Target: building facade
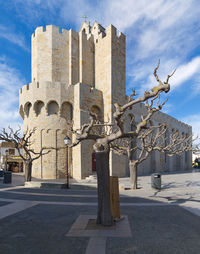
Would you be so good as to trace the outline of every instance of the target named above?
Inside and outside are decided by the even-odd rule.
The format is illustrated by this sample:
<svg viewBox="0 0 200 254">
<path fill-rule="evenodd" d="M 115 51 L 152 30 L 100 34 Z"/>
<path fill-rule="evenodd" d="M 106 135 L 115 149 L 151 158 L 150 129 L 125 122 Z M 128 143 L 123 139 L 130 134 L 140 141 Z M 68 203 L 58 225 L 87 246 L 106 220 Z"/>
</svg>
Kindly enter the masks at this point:
<svg viewBox="0 0 200 254">
<path fill-rule="evenodd" d="M 45 27 L 38 27 L 32 37 L 32 82 L 22 87 L 19 92 L 20 114 L 24 121 L 24 129 L 33 129 L 35 126 L 37 129 L 32 139 L 34 151 L 38 151 L 43 147 L 52 148 L 50 153 L 33 162 L 33 176 L 41 178 L 64 178 L 66 175 L 66 163 L 69 167 L 71 176 L 78 179 L 91 175 L 94 161 L 92 145 L 93 141 L 84 141 L 66 153 L 64 146 L 64 137 L 69 136 L 72 140 L 70 129 L 70 124 L 73 120 L 73 125 L 75 129 L 80 128 L 84 123 L 88 123 L 89 119 L 88 110 L 96 112 L 101 120 L 113 122 L 114 103 L 124 104 L 127 100 L 125 90 L 126 70 L 126 39 L 125 35 L 117 31 L 115 27 L 111 25 L 106 29 L 96 22 L 91 26 L 85 22 L 81 26 L 80 32 L 76 32 L 72 30 L 64 30 L 60 31 L 58 27 L 50 25 Z M 111 151 L 110 156 L 110 165 L 111 175 L 125 176 L 127 173 L 127 163 L 125 157 L 117 155 Z M 191 127 L 165 114 L 159 112 L 155 117 L 155 122 L 168 122 L 171 129 L 175 128 L 190 135 L 191 131 Z M 141 104 L 133 109 L 140 118 L 140 113 L 145 111 L 145 107 Z M 157 158 L 156 152 L 151 159 L 156 162 L 157 168 L 161 168 Z M 173 163 L 164 161 L 169 170 L 174 170 Z M 188 161 L 183 167 L 188 168 L 190 164 L 190 154 L 187 155 Z M 152 171 L 150 162 L 146 171 Z M 180 165 L 184 164 L 180 161 Z"/>
<path fill-rule="evenodd" d="M 1 142 L 0 145 L 0 169 L 4 170 L 8 170 L 16 173 L 24 171 L 23 170 L 23 161 L 18 152 L 16 148 L 15 149 L 15 144 L 14 144 L 10 142 Z M 22 150 L 21 151 L 22 153 Z"/>
</svg>

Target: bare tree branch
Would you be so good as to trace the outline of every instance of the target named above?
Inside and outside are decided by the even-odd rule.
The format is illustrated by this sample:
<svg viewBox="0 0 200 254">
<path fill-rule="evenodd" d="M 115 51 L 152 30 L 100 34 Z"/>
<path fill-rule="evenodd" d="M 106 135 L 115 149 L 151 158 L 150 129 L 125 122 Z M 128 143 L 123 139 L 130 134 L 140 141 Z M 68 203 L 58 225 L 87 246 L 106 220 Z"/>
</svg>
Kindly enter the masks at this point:
<svg viewBox="0 0 200 254">
<path fill-rule="evenodd" d="M 13 143 L 23 161 L 24 161 L 25 166 L 25 170 L 26 180 L 29 181 L 31 180 L 31 176 L 32 162 L 37 159 L 43 155 L 48 154 L 51 150 L 43 152 L 47 148 L 41 148 L 39 152 L 36 152 L 32 149 L 30 147 L 32 143 L 30 140 L 36 131 L 36 128 L 29 130 L 27 129 L 21 137 L 21 133 L 20 135 L 21 128 L 20 128 L 15 131 L 9 126 L 8 129 L 10 131 L 6 131 L 4 127 L 2 131 L 1 130 L 0 136 L 0 140 L 8 142 Z M 26 173 L 28 169 L 29 173 Z"/>
<path fill-rule="evenodd" d="M 170 89 L 169 79 L 173 74 L 169 75 L 164 83 L 158 77 L 157 71 L 159 67 L 160 61 L 154 71 L 154 75 L 158 84 L 150 91 L 145 91 L 143 96 L 136 98 L 135 88 L 128 100 L 128 102 L 122 106 L 118 103 L 114 103 L 115 110 L 110 121 L 111 126 L 104 122 L 103 123 L 97 122 L 94 116 L 90 113 L 90 123 L 84 125 L 78 130 L 71 130 L 75 137 L 75 140 L 70 147 L 72 147 L 80 143 L 81 141 L 90 139 L 95 141 L 93 147 L 95 153 L 97 174 L 98 190 L 98 205 L 97 224 L 112 225 L 112 218 L 110 210 L 109 181 L 109 152 L 111 148 L 122 153 L 126 152 L 127 149 L 122 149 L 120 145 L 117 144 L 117 140 L 126 139 L 126 138 L 130 140 L 136 138 L 144 131 L 148 128 L 149 121 L 155 112 L 161 110 L 166 101 L 160 104 L 160 94 L 163 92 L 167 93 Z M 147 101 L 148 99 L 151 100 L 149 104 L 147 102 L 147 114 L 142 117 L 140 122 L 136 124 L 134 114 L 131 119 L 131 124 L 133 125 L 130 131 L 126 131 L 125 126 L 126 112 L 131 109 L 136 104 Z M 140 155 L 140 160 L 144 160 L 148 155 L 148 151 L 145 146 L 139 149 Z M 157 98 L 158 100 L 157 107 L 152 106 Z M 135 152 L 137 148 L 131 147 L 129 151 Z M 100 130 L 95 132 L 95 128 Z M 104 128 L 100 129 L 103 124 Z"/>
<path fill-rule="evenodd" d="M 117 139 L 124 138 L 130 138 L 137 137 L 142 129 L 147 127 L 148 122 L 154 113 L 162 109 L 167 100 L 160 104 L 160 96 L 161 92 L 166 92 L 166 93 L 170 90 L 169 79 L 175 72 L 168 76 L 165 82 L 162 82 L 159 78 L 157 73 L 158 67 L 159 69 L 160 59 L 158 64 L 154 71 L 154 75 L 158 83 L 158 86 L 155 86 L 150 92 L 146 91 L 143 96 L 138 98 L 134 98 L 136 95 L 135 89 L 132 90 L 132 94 L 130 95 L 127 103 L 121 106 L 117 103 L 114 104 L 115 110 L 113 116 L 115 123 L 116 128 L 114 132 L 113 129 L 109 134 L 101 131 L 100 133 L 92 133 L 92 129 L 99 127 L 103 125 L 105 126 L 105 130 L 108 125 L 107 123 L 100 123 L 97 119 L 97 115 L 89 111 L 90 119 L 90 123 L 82 125 L 80 129 L 75 130 L 74 131 L 72 127 L 72 133 L 75 134 L 75 140 L 71 146 L 72 147 L 77 145 L 83 140 L 98 140 L 97 144 L 98 143 L 107 143 L 108 145 Z M 138 103 L 148 101 L 146 100 L 151 99 L 150 105 L 147 102 L 147 106 L 148 114 L 143 117 L 141 122 L 137 124 L 135 131 L 127 132 L 124 131 L 124 120 L 122 117 L 127 109 L 129 109 L 134 105 Z M 153 103 L 158 97 L 159 99 L 157 103 L 157 107 L 153 107 Z M 134 115 L 131 120 L 134 121 Z"/>
</svg>

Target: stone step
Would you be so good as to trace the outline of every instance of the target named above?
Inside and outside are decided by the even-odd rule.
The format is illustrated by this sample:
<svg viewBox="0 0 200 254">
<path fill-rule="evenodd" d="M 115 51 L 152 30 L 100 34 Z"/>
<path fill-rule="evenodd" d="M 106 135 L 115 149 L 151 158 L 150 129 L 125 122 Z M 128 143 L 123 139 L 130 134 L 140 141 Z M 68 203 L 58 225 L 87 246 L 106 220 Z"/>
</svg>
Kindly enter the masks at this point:
<svg viewBox="0 0 200 254">
<path fill-rule="evenodd" d="M 85 178 L 85 180 L 97 180 L 97 175 L 95 174 L 93 174 Z"/>
<path fill-rule="evenodd" d="M 47 182 L 31 181 L 29 182 L 25 182 L 25 187 L 32 188 L 45 188 L 43 189 L 47 188 L 46 189 L 52 188 L 50 189 L 65 189 L 67 188 L 67 184 L 65 183 L 48 182 Z"/>
</svg>

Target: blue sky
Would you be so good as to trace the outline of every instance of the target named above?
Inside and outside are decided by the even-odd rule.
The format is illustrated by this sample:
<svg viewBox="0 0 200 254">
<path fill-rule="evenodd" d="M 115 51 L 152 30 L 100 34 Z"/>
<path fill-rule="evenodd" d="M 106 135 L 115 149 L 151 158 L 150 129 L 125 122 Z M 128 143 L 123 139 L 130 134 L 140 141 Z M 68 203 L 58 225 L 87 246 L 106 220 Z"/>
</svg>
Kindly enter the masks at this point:
<svg viewBox="0 0 200 254">
<path fill-rule="evenodd" d="M 200 100 L 200 0 L 195 0 L 114 0 L 93 1 L 79 0 L 10 0 L 8 1 L 0 0 L 0 99 L 1 103 L 0 112 L 0 129 L 9 125 L 16 127 L 18 123 L 22 123 L 18 113 L 18 89 L 24 85 L 31 82 L 31 35 L 37 26 L 42 26 L 53 24 L 66 29 L 72 29 L 79 31 L 83 19 L 81 18 L 85 13 L 92 24 L 95 20 L 105 27 L 112 24 L 127 36 L 127 95 L 131 91 L 130 87 L 135 87 L 140 95 L 146 89 L 152 88 L 155 84 L 155 80 L 152 74 L 159 58 L 161 62 L 159 73 L 160 78 L 163 79 L 176 68 L 177 70 L 171 80 L 171 90 L 168 95 L 168 101 L 163 111 L 193 126 L 193 130 L 195 134 L 200 133 Z"/>
</svg>

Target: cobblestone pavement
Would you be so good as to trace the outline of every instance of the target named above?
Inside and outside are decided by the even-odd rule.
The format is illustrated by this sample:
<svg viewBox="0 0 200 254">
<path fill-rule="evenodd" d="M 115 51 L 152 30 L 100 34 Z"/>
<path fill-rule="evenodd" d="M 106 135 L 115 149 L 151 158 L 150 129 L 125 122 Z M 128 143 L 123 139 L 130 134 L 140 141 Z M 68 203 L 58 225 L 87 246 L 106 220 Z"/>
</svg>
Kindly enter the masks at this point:
<svg viewBox="0 0 200 254">
<path fill-rule="evenodd" d="M 123 253 L 144 254 L 169 254 L 173 253 L 187 254 L 189 253 L 200 254 L 200 243 L 199 239 L 200 233 L 200 197 L 199 193 L 200 181 L 200 172 L 191 172 L 185 173 L 168 174 L 162 175 L 162 188 L 160 192 L 151 188 L 151 180 L 150 176 L 139 177 L 139 183 L 140 189 L 134 191 L 129 189 L 130 187 L 128 178 L 120 179 L 120 186 L 126 189 L 120 191 L 120 200 L 121 214 L 125 218 L 117 223 L 111 228 L 106 229 L 91 227 L 90 222 L 95 219 L 97 208 L 97 200 L 96 181 L 93 177 L 80 182 L 71 181 L 71 188 L 58 190 L 48 189 L 26 188 L 23 186 L 24 182 L 23 176 L 14 174 L 12 184 L 7 184 L 0 183 L 0 253 L 5 254 L 31 254 L 36 253 L 47 254 L 77 254 L 81 253 L 92 254 L 119 254 Z"/>
</svg>

